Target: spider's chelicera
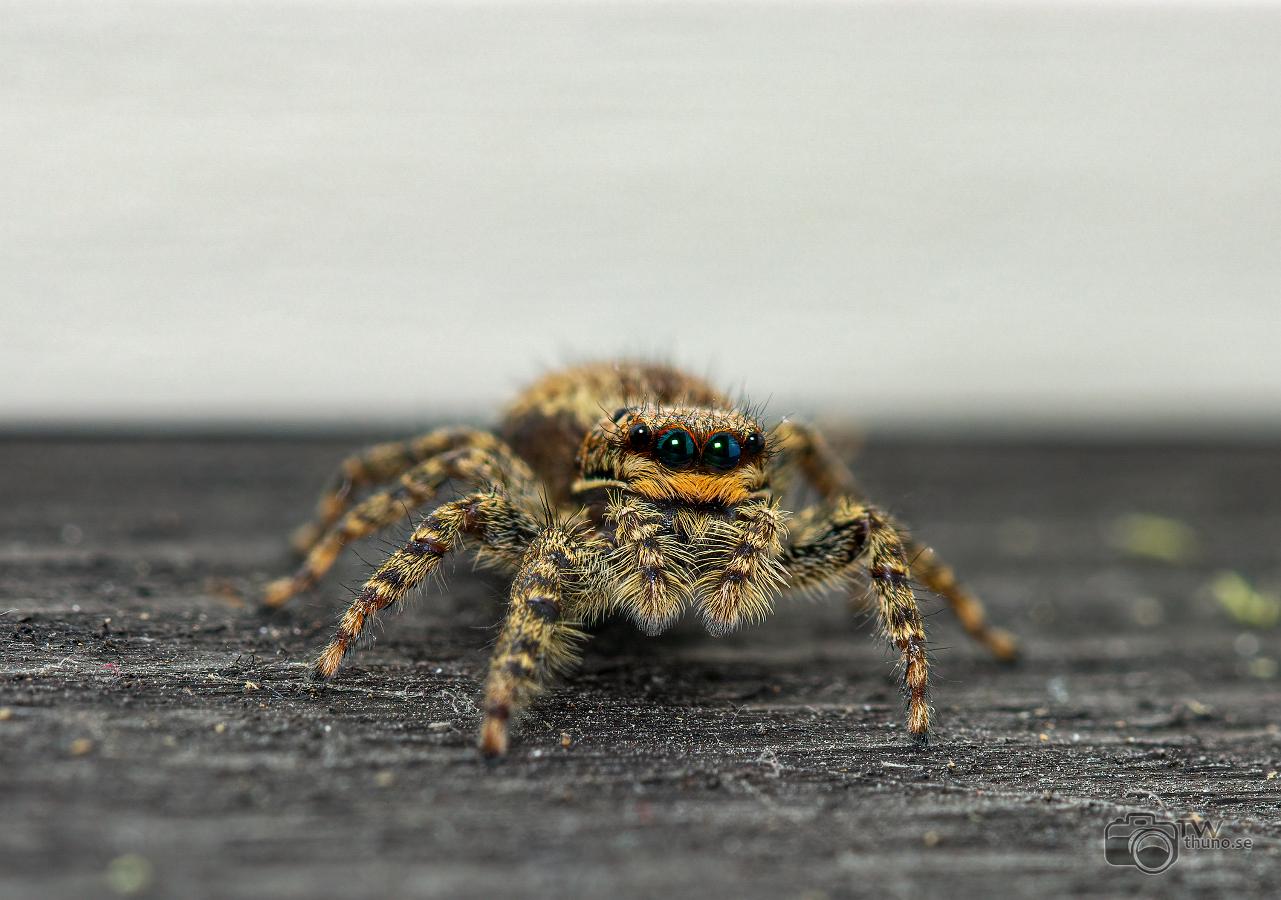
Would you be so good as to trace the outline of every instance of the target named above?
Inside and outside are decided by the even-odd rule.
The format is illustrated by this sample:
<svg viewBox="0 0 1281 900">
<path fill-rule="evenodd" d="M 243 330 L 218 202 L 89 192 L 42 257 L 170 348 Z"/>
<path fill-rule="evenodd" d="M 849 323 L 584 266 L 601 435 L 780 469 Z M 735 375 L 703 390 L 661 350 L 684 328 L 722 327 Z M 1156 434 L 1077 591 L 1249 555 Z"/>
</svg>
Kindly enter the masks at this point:
<svg viewBox="0 0 1281 900">
<path fill-rule="evenodd" d="M 1009 634 L 987 626 L 981 606 L 931 550 L 911 541 L 891 517 L 864 499 L 848 469 L 811 427 L 787 421 L 770 430 L 703 381 L 662 365 L 620 363 L 583 366 L 545 376 L 516 400 L 496 433 L 466 428 L 441 429 L 411 440 L 380 445 L 346 460 L 320 503 L 316 519 L 294 537 L 305 560 L 295 575 L 270 584 L 263 602 L 275 608 L 314 584 L 331 568 L 345 545 L 401 521 L 407 508 L 424 507 L 452 481 L 470 489 L 425 514 L 405 544 L 377 568 L 341 618 L 336 634 L 313 665 L 318 678 L 331 678 L 379 611 L 399 602 L 438 568 L 443 558 L 467 539 L 480 559 L 513 575 L 509 603 L 486 683 L 480 746 L 486 756 L 502 755 L 508 747 L 508 724 L 555 672 L 574 661 L 587 624 L 619 612 L 650 634 L 659 633 L 693 607 L 716 636 L 765 617 L 782 590 L 836 586 L 864 573 L 884 632 L 899 654 L 910 735 L 923 741 L 929 733 L 928 652 L 911 576 L 945 599 L 969 634 L 1003 660 L 1016 656 Z M 821 502 L 792 516 L 781 507 L 780 494 L 798 476 L 810 482 Z M 384 485 L 356 503 L 357 490 Z"/>
</svg>

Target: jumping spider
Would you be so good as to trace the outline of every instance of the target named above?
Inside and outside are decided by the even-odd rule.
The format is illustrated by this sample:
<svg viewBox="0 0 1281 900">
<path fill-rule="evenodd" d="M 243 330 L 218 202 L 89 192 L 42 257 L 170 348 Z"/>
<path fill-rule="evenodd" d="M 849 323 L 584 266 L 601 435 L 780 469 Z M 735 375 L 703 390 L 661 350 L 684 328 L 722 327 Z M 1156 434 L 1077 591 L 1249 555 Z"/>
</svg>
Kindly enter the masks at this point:
<svg viewBox="0 0 1281 900">
<path fill-rule="evenodd" d="M 465 537 L 473 541 L 480 559 L 513 575 L 509 604 L 485 685 L 480 747 L 485 756 L 503 755 L 508 747 L 508 723 L 541 688 L 550 674 L 575 662 L 583 626 L 612 613 L 623 612 L 648 634 L 659 634 L 692 605 L 715 636 L 764 618 L 781 590 L 844 584 L 862 568 L 870 580 L 880 622 L 900 657 L 909 733 L 920 742 L 929 736 L 928 659 L 924 628 L 908 572 L 947 601 L 967 632 L 1003 661 L 1015 658 L 1013 637 L 986 624 L 982 607 L 931 550 L 910 540 L 892 517 L 865 501 L 848 470 L 813 428 L 787 421 L 766 433 L 757 420 L 702 380 L 661 365 L 603 362 L 554 373 L 533 384 L 509 409 L 498 434 L 467 428 L 442 429 L 408 441 L 384 444 L 347 459 L 320 503 L 315 521 L 295 534 L 295 546 L 306 558 L 294 576 L 269 584 L 263 603 L 276 608 L 313 585 L 333 566 L 344 545 L 401 521 L 406 510 L 431 502 L 450 480 L 471 486 L 471 492 L 437 506 L 370 577 L 342 617 L 335 635 L 313 665 L 316 677 L 329 679 L 379 611 L 406 598 Z M 796 473 L 804 477 L 823 499 L 789 521 L 777 495 Z M 354 491 L 396 480 L 394 484 L 352 505 Z"/>
</svg>

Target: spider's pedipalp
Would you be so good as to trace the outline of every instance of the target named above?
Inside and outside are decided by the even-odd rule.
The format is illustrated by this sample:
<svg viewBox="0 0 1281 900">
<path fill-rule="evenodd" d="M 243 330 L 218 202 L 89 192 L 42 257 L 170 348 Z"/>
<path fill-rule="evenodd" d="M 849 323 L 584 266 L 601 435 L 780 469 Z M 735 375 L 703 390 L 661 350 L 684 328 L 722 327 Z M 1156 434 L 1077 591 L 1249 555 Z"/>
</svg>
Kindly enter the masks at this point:
<svg viewBox="0 0 1281 900">
<path fill-rule="evenodd" d="M 615 596 L 609 599 L 611 605 L 627 614 L 647 634 L 655 635 L 666 629 L 693 599 L 693 555 L 669 528 L 664 514 L 651 503 L 639 498 L 625 498 L 616 494 L 605 511 L 605 519 L 614 525 L 614 548 L 607 561 Z M 595 618 L 606 611 L 593 609 L 591 617 Z"/>
<path fill-rule="evenodd" d="M 786 573 L 779 560 L 786 535 L 786 515 L 776 501 L 761 500 L 743 504 L 737 509 L 734 521 L 710 521 L 708 551 L 699 558 L 699 568 L 703 573 L 695 587 L 706 628 L 714 635 L 728 634 L 744 623 L 760 621 L 771 611 L 774 597 L 786 586 Z"/>
<path fill-rule="evenodd" d="M 331 678 L 346 655 L 359 639 L 376 613 L 401 600 L 415 587 L 437 570 L 441 561 L 456 545 L 463 535 L 472 535 L 480 539 L 490 551 L 518 559 L 539 529 L 539 524 L 527 511 L 517 506 L 499 489 L 480 492 L 443 504 L 421 521 L 404 546 L 394 552 L 367 580 L 342 617 L 334 637 L 315 661 L 314 672 L 318 678 Z"/>
</svg>

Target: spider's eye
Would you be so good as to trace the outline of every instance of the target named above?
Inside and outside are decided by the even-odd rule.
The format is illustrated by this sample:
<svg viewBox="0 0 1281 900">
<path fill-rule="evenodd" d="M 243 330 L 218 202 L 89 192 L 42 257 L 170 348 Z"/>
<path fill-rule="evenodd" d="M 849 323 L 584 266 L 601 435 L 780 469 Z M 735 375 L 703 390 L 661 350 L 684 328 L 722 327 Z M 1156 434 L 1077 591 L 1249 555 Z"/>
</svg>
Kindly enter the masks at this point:
<svg viewBox="0 0 1281 900">
<path fill-rule="evenodd" d="M 749 455 L 756 455 L 763 451 L 765 447 L 765 441 L 763 435 L 758 431 L 752 433 L 746 438 L 742 449 Z"/>
<path fill-rule="evenodd" d="M 688 432 L 680 429 L 674 429 L 661 435 L 656 445 L 655 454 L 658 460 L 669 468 L 677 468 L 685 466 L 692 462 L 696 454 L 696 446 L 694 440 Z"/>
<path fill-rule="evenodd" d="M 631 427 L 628 433 L 628 442 L 632 449 L 637 450 L 641 450 L 648 449 L 651 439 L 651 432 L 648 426 L 643 423 L 637 423 Z"/>
<path fill-rule="evenodd" d="M 742 453 L 740 444 L 736 437 L 731 434 L 723 432 L 712 435 L 707 442 L 704 448 L 702 459 L 708 465 L 714 468 L 725 470 L 732 469 L 740 460 Z"/>
<path fill-rule="evenodd" d="M 610 417 L 612 422 L 619 423 L 624 416 L 632 411 L 630 407 L 623 407 L 614 411 Z"/>
</svg>

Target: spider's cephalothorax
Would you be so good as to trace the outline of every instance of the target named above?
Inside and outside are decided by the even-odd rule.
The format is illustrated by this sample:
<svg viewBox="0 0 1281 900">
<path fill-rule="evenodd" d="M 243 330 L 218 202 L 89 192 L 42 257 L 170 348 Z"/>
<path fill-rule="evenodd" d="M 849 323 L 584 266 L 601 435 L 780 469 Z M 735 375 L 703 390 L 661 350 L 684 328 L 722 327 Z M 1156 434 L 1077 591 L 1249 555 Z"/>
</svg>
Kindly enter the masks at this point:
<svg viewBox="0 0 1281 900">
<path fill-rule="evenodd" d="M 947 600 L 967 631 L 1003 660 L 1016 653 L 1011 636 L 986 624 L 981 606 L 929 549 L 912 542 L 889 516 L 864 500 L 847 468 L 813 429 L 787 421 L 766 433 L 760 422 L 703 381 L 662 365 L 621 363 L 581 366 L 547 376 L 517 398 L 497 434 L 465 428 L 442 429 L 412 440 L 381 445 L 346 460 L 311 523 L 299 531 L 294 543 L 307 557 L 295 575 L 268 586 L 265 604 L 279 606 L 323 577 L 346 544 L 400 521 L 406 509 L 430 503 L 450 481 L 470 485 L 471 491 L 435 507 L 369 579 L 341 618 L 336 634 L 314 665 L 318 677 L 330 678 L 378 611 L 405 598 L 465 537 L 474 541 L 481 559 L 513 574 L 510 600 L 485 687 L 481 749 L 490 757 L 507 751 L 508 722 L 558 669 L 574 661 L 584 625 L 609 614 L 624 613 L 648 634 L 659 633 L 691 606 L 714 635 L 764 617 L 781 591 L 841 584 L 865 573 L 884 632 L 899 652 L 910 734 L 923 741 L 929 733 L 928 660 L 924 629 L 912 586 L 912 576 Z M 779 490 L 797 473 L 810 482 L 822 501 L 790 518 L 780 505 Z M 351 504 L 355 490 L 393 481 L 394 485 Z"/>
</svg>

